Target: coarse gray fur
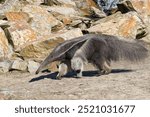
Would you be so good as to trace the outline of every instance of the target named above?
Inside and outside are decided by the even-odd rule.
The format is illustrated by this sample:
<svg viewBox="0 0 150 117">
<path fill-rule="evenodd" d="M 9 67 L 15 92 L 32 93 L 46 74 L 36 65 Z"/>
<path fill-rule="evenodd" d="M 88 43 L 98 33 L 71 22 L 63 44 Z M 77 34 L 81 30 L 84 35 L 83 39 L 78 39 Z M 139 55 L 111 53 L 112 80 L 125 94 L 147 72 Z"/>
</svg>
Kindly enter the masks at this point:
<svg viewBox="0 0 150 117">
<path fill-rule="evenodd" d="M 44 67 L 48 64 L 54 61 L 63 61 L 60 63 L 64 64 L 67 61 L 69 61 L 73 70 L 83 70 L 83 62 L 90 62 L 94 64 L 100 71 L 105 73 L 110 72 L 110 62 L 113 61 L 117 61 L 123 58 L 126 60 L 134 61 L 138 61 L 146 57 L 148 52 L 146 48 L 137 42 L 133 41 L 134 42 L 130 42 L 123 40 L 122 40 L 115 36 L 100 34 L 101 35 L 95 34 L 88 34 L 86 35 L 66 41 L 56 47 L 50 54 L 41 64 L 36 73 L 40 73 L 38 72 L 42 70 L 43 66 Z M 80 61 L 76 63 L 75 61 Z M 80 75 L 78 76 L 81 76 L 81 73 L 79 73 Z M 62 74 L 64 73 L 59 73 Z"/>
<path fill-rule="evenodd" d="M 81 71 L 82 73 L 83 67 L 83 63 L 85 62 L 89 62 L 91 63 L 99 69 L 99 73 L 102 74 L 107 74 L 111 72 L 111 70 L 110 65 L 111 61 L 117 61 L 123 59 L 135 62 L 145 58 L 148 54 L 148 50 L 143 46 L 139 43 L 135 41 L 131 42 L 130 42 L 123 40 L 122 40 L 115 36 L 105 35 L 100 35 L 102 36 L 97 36 L 87 40 L 81 47 L 81 48 L 77 50 L 73 57 L 71 61 L 71 65 L 72 69 L 76 71 L 80 71 L 78 76 L 82 76 Z"/>
<path fill-rule="evenodd" d="M 105 35 L 104 34 L 99 36 L 97 35 L 87 40 L 78 51 L 79 52 L 76 52 L 74 56 L 78 56 L 78 55 L 80 51 L 80 58 L 81 56 L 84 60 L 86 59 L 90 60 L 94 56 L 101 56 L 110 61 L 117 61 L 121 59 L 123 59 L 133 61 L 138 61 L 146 57 L 148 53 L 148 50 L 142 45 L 136 41 L 131 41 L 131 42 L 120 39 L 119 38 L 115 36 Z"/>
</svg>

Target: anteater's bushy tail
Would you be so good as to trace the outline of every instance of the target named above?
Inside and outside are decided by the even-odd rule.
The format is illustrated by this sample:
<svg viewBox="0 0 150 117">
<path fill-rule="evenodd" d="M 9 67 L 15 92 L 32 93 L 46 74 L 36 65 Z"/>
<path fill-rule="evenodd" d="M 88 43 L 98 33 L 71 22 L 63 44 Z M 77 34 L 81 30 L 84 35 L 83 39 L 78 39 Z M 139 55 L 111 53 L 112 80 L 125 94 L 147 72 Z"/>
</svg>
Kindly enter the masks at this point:
<svg viewBox="0 0 150 117">
<path fill-rule="evenodd" d="M 110 48 L 109 51 L 109 56 L 110 54 L 109 58 L 112 60 L 116 61 L 122 59 L 133 61 L 139 61 L 147 57 L 148 55 L 148 51 L 143 45 L 136 41 L 130 42 L 118 39 L 112 38 L 114 39 L 108 39 L 106 40 L 109 48 Z"/>
</svg>

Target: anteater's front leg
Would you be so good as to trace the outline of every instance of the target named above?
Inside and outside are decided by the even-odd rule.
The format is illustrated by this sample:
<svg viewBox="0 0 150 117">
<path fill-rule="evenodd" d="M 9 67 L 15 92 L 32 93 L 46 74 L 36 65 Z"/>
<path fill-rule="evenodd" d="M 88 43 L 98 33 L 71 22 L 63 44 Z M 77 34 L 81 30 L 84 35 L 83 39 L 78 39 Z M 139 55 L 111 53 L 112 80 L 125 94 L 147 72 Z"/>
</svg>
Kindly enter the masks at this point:
<svg viewBox="0 0 150 117">
<path fill-rule="evenodd" d="M 71 64 L 69 60 L 65 61 L 62 61 L 58 66 L 58 73 L 56 77 L 56 79 L 60 79 L 58 80 L 62 79 L 62 76 L 66 75 L 69 70 L 70 72 L 71 68 Z"/>
<path fill-rule="evenodd" d="M 104 56 L 99 56 L 95 55 L 94 57 L 93 55 L 93 64 L 97 67 L 99 71 L 98 72 L 98 76 L 106 74 L 109 74 L 111 72 L 110 61 L 103 57 Z"/>
</svg>

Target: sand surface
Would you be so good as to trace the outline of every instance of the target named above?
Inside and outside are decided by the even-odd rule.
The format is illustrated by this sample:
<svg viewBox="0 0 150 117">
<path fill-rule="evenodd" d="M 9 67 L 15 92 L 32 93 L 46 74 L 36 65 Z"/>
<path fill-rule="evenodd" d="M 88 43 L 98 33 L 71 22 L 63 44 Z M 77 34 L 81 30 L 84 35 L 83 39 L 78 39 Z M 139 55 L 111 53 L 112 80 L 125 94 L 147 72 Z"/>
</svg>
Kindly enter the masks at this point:
<svg viewBox="0 0 150 117">
<path fill-rule="evenodd" d="M 0 75 L 0 99 L 150 99 L 150 57 L 143 61 L 142 62 L 137 64 L 133 64 L 129 62 L 125 62 L 123 61 L 115 63 L 112 63 L 112 68 L 113 68 L 112 72 L 108 75 L 104 75 L 97 77 L 96 75 L 96 71 L 90 65 L 86 66 L 85 67 L 85 72 L 83 73 L 84 77 L 79 79 L 75 78 L 70 74 L 62 79 L 63 80 L 57 80 L 55 79 L 56 73 L 41 73 L 37 75 L 33 74 L 26 73 L 22 73 L 15 71 L 14 71 L 10 73 Z"/>
</svg>

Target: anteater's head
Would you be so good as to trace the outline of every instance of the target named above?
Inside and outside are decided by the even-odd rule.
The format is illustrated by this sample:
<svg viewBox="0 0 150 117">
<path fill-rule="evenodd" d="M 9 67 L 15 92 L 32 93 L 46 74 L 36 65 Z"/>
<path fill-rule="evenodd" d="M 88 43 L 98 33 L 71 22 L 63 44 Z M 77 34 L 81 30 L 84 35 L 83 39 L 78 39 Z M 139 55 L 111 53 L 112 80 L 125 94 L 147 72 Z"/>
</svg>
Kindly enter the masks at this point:
<svg viewBox="0 0 150 117">
<path fill-rule="evenodd" d="M 78 73 L 79 72 L 83 69 L 83 60 L 79 57 L 73 57 L 71 61 L 71 68 Z"/>
</svg>

